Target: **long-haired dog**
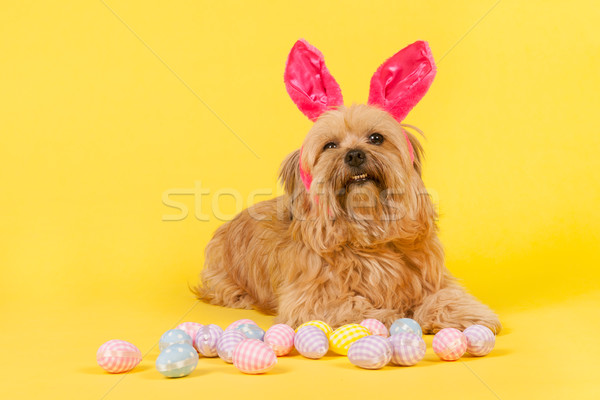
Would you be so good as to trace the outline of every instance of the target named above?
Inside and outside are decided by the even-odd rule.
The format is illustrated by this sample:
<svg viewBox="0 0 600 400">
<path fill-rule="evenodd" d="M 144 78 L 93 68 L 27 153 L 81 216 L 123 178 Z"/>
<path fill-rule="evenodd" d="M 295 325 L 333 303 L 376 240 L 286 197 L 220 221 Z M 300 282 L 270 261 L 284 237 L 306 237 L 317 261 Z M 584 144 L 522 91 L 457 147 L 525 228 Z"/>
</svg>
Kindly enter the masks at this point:
<svg viewBox="0 0 600 400">
<path fill-rule="evenodd" d="M 372 78 L 368 105 L 343 106 L 340 88 L 325 66 L 322 54 L 302 39 L 293 46 L 286 65 L 285 81 L 288 92 L 301 111 L 315 122 L 299 150 L 294 151 L 283 162 L 279 175 L 286 192 L 283 196 L 255 204 L 218 229 L 206 249 L 205 267 L 201 273 L 201 283 L 194 289 L 199 298 L 213 304 L 237 308 L 257 309 L 270 314 L 277 314 L 276 321 L 295 327 L 304 322 L 317 319 L 325 321 L 334 327 L 375 317 L 389 326 L 397 318 L 410 317 L 420 323 L 424 332 L 431 333 L 447 327 L 463 329 L 473 324 L 483 324 L 498 333 L 502 326 L 495 314 L 463 289 L 445 267 L 443 249 L 437 235 L 435 208 L 421 178 L 422 147 L 413 135 L 406 131 L 400 123 L 427 91 L 435 74 L 435 65 L 427 42 L 417 42 L 400 51 L 381 66 Z"/>
</svg>

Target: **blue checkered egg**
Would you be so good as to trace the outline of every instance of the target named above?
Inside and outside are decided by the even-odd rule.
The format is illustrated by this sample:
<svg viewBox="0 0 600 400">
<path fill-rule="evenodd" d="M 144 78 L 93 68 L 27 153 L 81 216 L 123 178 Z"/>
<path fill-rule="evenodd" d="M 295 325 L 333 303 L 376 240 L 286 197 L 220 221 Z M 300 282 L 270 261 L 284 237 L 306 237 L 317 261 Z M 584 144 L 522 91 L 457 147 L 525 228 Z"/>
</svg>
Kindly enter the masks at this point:
<svg viewBox="0 0 600 400">
<path fill-rule="evenodd" d="M 263 329 L 258 326 L 254 324 L 240 324 L 236 329 L 241 332 L 249 339 L 254 339 L 263 340 L 265 332 Z"/>
<path fill-rule="evenodd" d="M 426 346 L 425 342 L 421 336 L 418 336 L 410 332 L 403 332 L 390 336 L 388 339 L 393 349 L 392 359 L 391 360 L 392 364 L 403 366 L 411 366 L 416 364 L 424 358 L 426 351 Z"/>
<path fill-rule="evenodd" d="M 318 359 L 324 356 L 329 349 L 329 340 L 326 334 L 316 326 L 307 325 L 298 329 L 298 330 L 294 338 L 294 345 L 297 350 L 302 356 L 313 359 Z"/>
<path fill-rule="evenodd" d="M 409 332 L 422 337 L 422 330 L 419 324 L 415 320 L 408 318 L 402 318 L 397 320 L 391 325 L 390 330 L 390 335 L 397 334 L 403 332 Z"/>
<path fill-rule="evenodd" d="M 386 338 L 376 335 L 372 335 L 359 339 L 351 344 L 347 355 L 350 362 L 359 367 L 367 369 L 380 369 L 390 362 L 392 355 L 392 347 L 390 343 Z"/>
<path fill-rule="evenodd" d="M 169 330 L 162 335 L 159 341 L 159 348 L 161 352 L 168 347 L 175 344 L 187 344 L 191 346 L 193 345 L 192 338 L 184 331 L 180 329 L 173 329 Z"/>
<path fill-rule="evenodd" d="M 194 347 L 189 344 L 174 344 L 162 350 L 156 361 L 156 369 L 163 375 L 170 378 L 175 378 L 187 376 L 196 368 L 199 358 L 198 354 L 194 348 Z"/>
<path fill-rule="evenodd" d="M 194 342 L 194 346 L 199 353 L 206 357 L 216 357 L 218 354 L 217 349 L 217 345 L 219 338 L 223 335 L 223 330 L 218 326 L 213 324 L 209 324 L 204 326 L 199 329 L 195 337 Z"/>
</svg>

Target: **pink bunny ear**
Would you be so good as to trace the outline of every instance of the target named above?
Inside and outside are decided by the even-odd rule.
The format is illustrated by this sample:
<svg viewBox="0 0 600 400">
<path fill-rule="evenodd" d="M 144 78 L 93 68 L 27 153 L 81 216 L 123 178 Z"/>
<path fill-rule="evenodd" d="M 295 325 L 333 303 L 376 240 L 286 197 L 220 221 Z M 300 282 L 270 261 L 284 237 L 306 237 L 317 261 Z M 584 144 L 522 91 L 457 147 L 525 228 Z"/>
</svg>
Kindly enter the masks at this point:
<svg viewBox="0 0 600 400">
<path fill-rule="evenodd" d="M 414 106 L 418 103 L 428 90 L 436 74 L 436 66 L 428 44 L 424 41 L 418 41 L 401 50 L 382 64 L 376 71 L 371 80 L 368 104 L 377 105 L 392 114 L 397 121 L 402 121 Z"/>
<path fill-rule="evenodd" d="M 290 96 L 299 109 L 310 119 L 314 121 L 324 112 L 330 108 L 344 104 L 340 87 L 326 67 L 322 53 L 316 48 L 301 38 L 294 45 L 288 57 L 284 77 L 286 88 Z"/>
</svg>

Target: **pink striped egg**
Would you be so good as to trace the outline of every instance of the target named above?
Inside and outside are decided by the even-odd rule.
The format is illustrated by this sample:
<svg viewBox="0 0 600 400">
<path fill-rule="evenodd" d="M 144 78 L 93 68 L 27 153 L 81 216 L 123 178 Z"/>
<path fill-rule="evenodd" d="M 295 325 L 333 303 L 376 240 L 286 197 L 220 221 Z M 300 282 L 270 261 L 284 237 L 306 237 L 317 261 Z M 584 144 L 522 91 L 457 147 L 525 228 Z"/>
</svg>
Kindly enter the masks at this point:
<svg viewBox="0 0 600 400">
<path fill-rule="evenodd" d="M 324 356 L 329 349 L 329 341 L 327 336 L 319 327 L 308 325 L 298 329 L 294 338 L 294 346 L 302 356 L 313 359 L 318 359 Z"/>
<path fill-rule="evenodd" d="M 238 344 L 233 353 L 233 363 L 236 368 L 242 372 L 248 374 L 260 374 L 269 371 L 277 362 L 277 357 L 273 350 L 266 344 L 262 341 L 257 339 L 246 339 Z"/>
<path fill-rule="evenodd" d="M 283 356 L 289 354 L 294 345 L 294 340 L 295 332 L 289 325 L 283 324 L 277 324 L 270 327 L 265 334 L 263 340 L 273 350 L 277 356 Z"/>
<path fill-rule="evenodd" d="M 444 328 L 437 333 L 434 337 L 432 344 L 433 349 L 440 359 L 447 361 L 454 361 L 463 356 L 467 348 L 467 340 L 464 334 L 457 329 L 451 328 Z"/>
<path fill-rule="evenodd" d="M 392 355 L 392 347 L 390 343 L 386 338 L 375 335 L 360 338 L 351 344 L 347 355 L 350 362 L 359 367 L 367 369 L 380 369 L 390 362 Z"/>
<path fill-rule="evenodd" d="M 388 339 L 393 349 L 393 352 L 391 360 L 392 364 L 403 366 L 411 366 L 416 364 L 424 358 L 426 351 L 426 345 L 424 339 L 411 332 L 403 332 L 390 336 Z"/>
<path fill-rule="evenodd" d="M 234 329 L 232 330 L 226 331 L 222 334 L 217 343 L 217 353 L 220 358 L 224 361 L 228 363 L 233 363 L 233 354 L 235 349 L 242 341 L 246 339 L 246 336 L 240 331 Z"/>
<path fill-rule="evenodd" d="M 223 333 L 222 328 L 218 326 L 213 324 L 209 324 L 199 329 L 195 337 L 194 342 L 194 346 L 199 353 L 206 357 L 215 357 L 218 355 L 217 348 L 218 339 L 219 340 Z"/>
<path fill-rule="evenodd" d="M 193 322 L 185 322 L 180 324 L 175 328 L 182 330 L 189 335 L 190 338 L 193 339 L 195 338 L 197 333 L 199 329 L 203 327 L 203 325 L 199 323 Z"/>
<path fill-rule="evenodd" d="M 386 326 L 380 321 L 376 319 L 365 319 L 358 325 L 360 325 L 368 329 L 371 335 L 376 335 L 384 337 L 389 337 L 389 332 Z"/>
<path fill-rule="evenodd" d="M 129 342 L 121 340 L 110 340 L 99 347 L 96 357 L 98 365 L 108 372 L 111 373 L 121 373 L 130 371 L 139 364 L 142 359 L 141 351 L 136 346 Z"/>
<path fill-rule="evenodd" d="M 228 326 L 227 327 L 225 330 L 226 331 L 232 330 L 237 328 L 241 325 L 248 324 L 258 325 L 255 322 L 249 319 L 243 319 L 235 321 Z"/>
<path fill-rule="evenodd" d="M 473 356 L 484 356 L 490 353 L 494 347 L 495 343 L 495 335 L 490 329 L 482 325 L 474 325 L 467 328 L 463 333 L 467 341 L 467 353 Z"/>
</svg>

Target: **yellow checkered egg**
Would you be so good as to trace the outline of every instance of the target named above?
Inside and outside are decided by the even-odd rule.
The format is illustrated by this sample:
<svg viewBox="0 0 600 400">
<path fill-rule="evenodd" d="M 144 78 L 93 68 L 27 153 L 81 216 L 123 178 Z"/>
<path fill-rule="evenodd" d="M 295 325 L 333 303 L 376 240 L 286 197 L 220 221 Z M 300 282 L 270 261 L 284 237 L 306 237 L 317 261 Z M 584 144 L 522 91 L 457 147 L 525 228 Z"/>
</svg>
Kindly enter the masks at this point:
<svg viewBox="0 0 600 400">
<path fill-rule="evenodd" d="M 302 324 L 296 328 L 295 332 L 298 333 L 299 329 L 306 326 L 314 326 L 318 328 L 325 333 L 325 334 L 328 338 L 334 330 L 325 322 L 320 320 L 311 320 L 313 321 L 306 322 Z"/>
<path fill-rule="evenodd" d="M 369 336 L 370 334 L 368 329 L 358 324 L 348 324 L 340 327 L 333 331 L 329 338 L 330 345 L 330 349 L 336 353 L 342 355 L 347 355 L 350 347 L 353 343 L 362 338 Z"/>
</svg>

